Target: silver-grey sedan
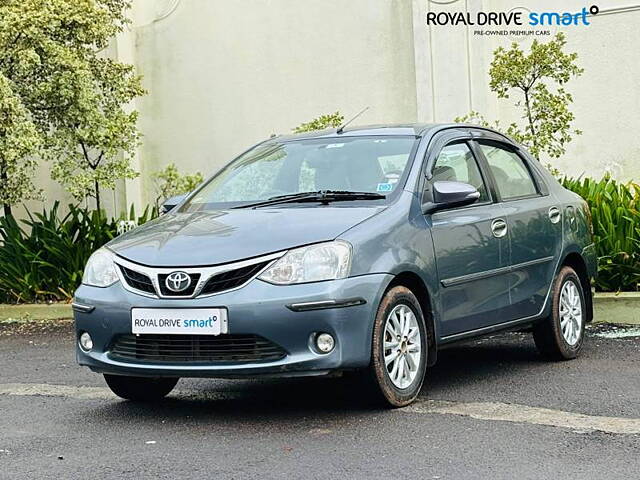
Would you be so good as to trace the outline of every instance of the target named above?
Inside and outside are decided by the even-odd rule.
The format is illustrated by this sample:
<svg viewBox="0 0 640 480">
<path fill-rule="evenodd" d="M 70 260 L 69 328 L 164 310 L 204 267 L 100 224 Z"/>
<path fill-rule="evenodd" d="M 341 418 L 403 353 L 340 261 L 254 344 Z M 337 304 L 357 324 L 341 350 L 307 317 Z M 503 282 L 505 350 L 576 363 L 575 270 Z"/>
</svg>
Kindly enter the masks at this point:
<svg viewBox="0 0 640 480">
<path fill-rule="evenodd" d="M 551 359 L 569 359 L 578 355 L 583 344 L 585 325 L 592 317 L 591 283 L 596 264 L 589 209 L 581 198 L 565 189 L 523 148 L 498 132 L 473 126 L 451 124 L 378 126 L 340 129 L 268 139 L 246 151 L 185 197 L 168 202 L 163 216 L 117 238 L 92 255 L 74 299 L 78 363 L 103 374 L 109 387 L 122 398 L 145 401 L 168 395 L 180 377 L 309 376 L 348 372 L 372 388 L 362 391 L 395 407 L 410 404 L 422 388 L 427 368 L 436 362 L 439 349 L 448 344 L 506 329 L 530 330 L 541 353 Z"/>
</svg>

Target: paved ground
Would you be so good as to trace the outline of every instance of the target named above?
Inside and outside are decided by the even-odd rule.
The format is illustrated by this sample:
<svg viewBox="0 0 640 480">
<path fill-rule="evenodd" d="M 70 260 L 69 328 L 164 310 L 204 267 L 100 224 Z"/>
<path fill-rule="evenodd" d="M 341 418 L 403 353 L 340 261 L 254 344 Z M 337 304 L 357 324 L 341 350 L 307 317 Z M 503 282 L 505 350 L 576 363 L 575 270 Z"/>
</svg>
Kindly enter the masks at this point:
<svg viewBox="0 0 640 480">
<path fill-rule="evenodd" d="M 640 474 L 640 339 L 636 332 L 612 332 L 617 338 L 601 338 L 591 329 L 583 357 L 573 362 L 547 363 L 540 360 L 528 335 L 505 334 L 442 351 L 439 364 L 428 372 L 428 384 L 415 407 L 391 411 L 375 409 L 358 399 L 358 391 L 345 379 L 246 381 L 182 380 L 170 398 L 158 405 L 137 405 L 117 400 L 105 389 L 101 377 L 74 365 L 71 332 L 63 329 L 18 336 L 0 336 L 0 478 L 14 479 L 135 478 L 385 478 L 456 479 L 637 478 Z"/>
</svg>

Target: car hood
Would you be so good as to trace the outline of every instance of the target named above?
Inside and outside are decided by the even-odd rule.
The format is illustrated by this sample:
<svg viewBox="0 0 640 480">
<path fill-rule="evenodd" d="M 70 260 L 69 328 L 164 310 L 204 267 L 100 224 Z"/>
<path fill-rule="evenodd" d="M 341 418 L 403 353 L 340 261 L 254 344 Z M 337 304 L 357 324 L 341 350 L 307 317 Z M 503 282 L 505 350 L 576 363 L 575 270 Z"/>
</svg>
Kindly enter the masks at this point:
<svg viewBox="0 0 640 480">
<path fill-rule="evenodd" d="M 329 206 L 310 208 L 252 209 L 220 210 L 201 212 L 168 214 L 131 231 L 111 241 L 107 246 L 118 255 L 134 262 L 150 266 L 186 267 L 222 264 L 284 250 L 311 243 L 333 240 L 344 231 L 381 211 L 385 207 L 338 207 Z"/>
</svg>

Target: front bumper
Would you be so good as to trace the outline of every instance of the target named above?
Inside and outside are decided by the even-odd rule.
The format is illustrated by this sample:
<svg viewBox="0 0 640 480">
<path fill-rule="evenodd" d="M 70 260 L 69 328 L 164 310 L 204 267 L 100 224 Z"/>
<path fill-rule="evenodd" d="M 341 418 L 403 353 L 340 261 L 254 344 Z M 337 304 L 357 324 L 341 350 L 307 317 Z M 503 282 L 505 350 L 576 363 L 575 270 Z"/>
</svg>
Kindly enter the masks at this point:
<svg viewBox="0 0 640 480">
<path fill-rule="evenodd" d="M 88 332 L 94 341 L 91 352 L 83 352 L 76 343 L 77 362 L 101 373 L 142 376 L 206 377 L 281 376 L 320 375 L 335 370 L 356 368 L 368 365 L 370 359 L 373 322 L 382 295 L 392 276 L 385 274 L 374 274 L 339 280 L 287 286 L 276 286 L 256 279 L 241 289 L 205 298 L 172 300 L 147 298 L 125 290 L 119 282 L 107 288 L 90 287 L 83 285 L 76 291 L 74 302 L 93 309 L 89 311 L 74 311 L 77 338 L 83 332 Z M 131 311 L 132 307 L 163 308 L 223 307 L 228 309 L 229 334 L 257 334 L 282 347 L 288 353 L 280 360 L 255 362 L 169 363 L 155 363 L 114 358 L 110 351 L 114 341 L 119 335 L 131 335 Z M 365 303 L 339 308 L 323 308 L 315 310 L 294 311 L 286 305 L 314 302 L 340 301 L 346 299 L 363 299 Z M 336 340 L 335 348 L 329 354 L 320 354 L 314 351 L 310 341 L 317 332 L 330 333 Z"/>
</svg>

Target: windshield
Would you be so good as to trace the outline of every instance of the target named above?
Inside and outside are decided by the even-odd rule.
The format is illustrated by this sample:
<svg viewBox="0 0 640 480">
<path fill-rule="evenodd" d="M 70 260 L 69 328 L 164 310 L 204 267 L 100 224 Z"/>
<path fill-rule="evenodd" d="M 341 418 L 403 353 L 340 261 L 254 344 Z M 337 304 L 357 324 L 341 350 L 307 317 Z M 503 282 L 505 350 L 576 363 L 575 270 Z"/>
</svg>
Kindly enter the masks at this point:
<svg viewBox="0 0 640 480">
<path fill-rule="evenodd" d="M 264 201 L 279 196 L 307 192 L 325 191 L 368 192 L 382 194 L 388 198 L 398 186 L 407 168 L 417 141 L 416 137 L 364 137 L 309 139 L 284 142 L 272 141 L 259 145 L 247 152 L 225 167 L 197 192 L 180 210 L 184 212 L 223 208 Z"/>
</svg>

